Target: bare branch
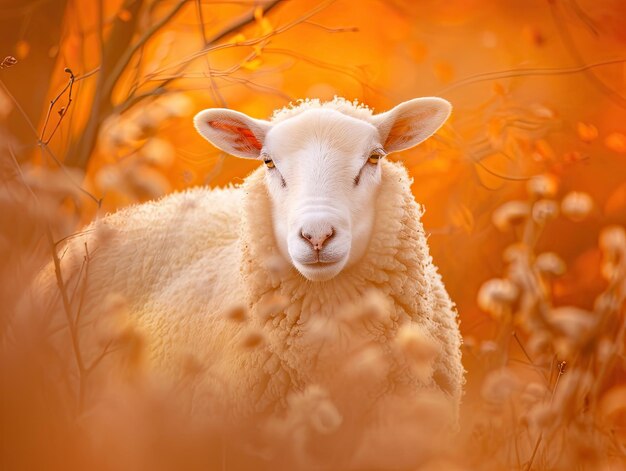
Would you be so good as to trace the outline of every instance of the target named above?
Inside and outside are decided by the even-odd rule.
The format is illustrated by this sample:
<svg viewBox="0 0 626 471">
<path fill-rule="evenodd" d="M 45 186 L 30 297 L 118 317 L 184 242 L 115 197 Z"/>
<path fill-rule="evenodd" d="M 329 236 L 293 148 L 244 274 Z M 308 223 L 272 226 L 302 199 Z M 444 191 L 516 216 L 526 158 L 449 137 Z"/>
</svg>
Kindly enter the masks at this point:
<svg viewBox="0 0 626 471">
<path fill-rule="evenodd" d="M 37 143 L 40 147 L 54 162 L 61 170 L 68 179 L 79 191 L 87 196 L 97 204 L 99 209 L 103 200 L 97 198 L 77 183 L 74 180 L 60 160 L 55 156 L 46 143 L 42 142 L 39 138 L 39 133 L 26 113 L 7 87 L 1 79 L 0 82 L 0 86 L 11 100 L 13 104 L 14 104 L 37 139 Z"/>
<path fill-rule="evenodd" d="M 439 91 L 439 94 L 444 94 L 460 87 L 484 81 L 496 80 L 524 76 L 550 76 L 574 74 L 586 71 L 595 68 L 609 65 L 626 63 L 626 58 L 619 58 L 617 59 L 607 60 L 573 67 L 555 68 L 531 68 L 509 69 L 501 71 L 482 73 L 471 76 L 453 83 L 449 86 Z"/>
<path fill-rule="evenodd" d="M 128 48 L 118 61 L 107 78 L 102 89 L 104 97 L 109 97 L 111 94 L 115 85 L 130 62 L 135 53 L 179 12 L 188 0 L 180 0 L 163 18 L 151 27 L 139 38 L 135 44 Z"/>
<path fill-rule="evenodd" d="M 49 144 L 52 138 L 56 132 L 67 113 L 72 102 L 72 95 L 73 85 L 75 81 L 75 77 L 71 69 L 65 67 L 65 72 L 69 74 L 70 76 L 68 83 L 62 90 L 50 103 L 42 129 L 39 141 L 46 145 Z M 59 110 L 59 118 L 54 128 L 48 138 L 45 140 L 45 133 L 51 113 L 55 105 L 58 101 L 65 93 L 68 90 L 68 100 L 66 105 Z"/>
</svg>

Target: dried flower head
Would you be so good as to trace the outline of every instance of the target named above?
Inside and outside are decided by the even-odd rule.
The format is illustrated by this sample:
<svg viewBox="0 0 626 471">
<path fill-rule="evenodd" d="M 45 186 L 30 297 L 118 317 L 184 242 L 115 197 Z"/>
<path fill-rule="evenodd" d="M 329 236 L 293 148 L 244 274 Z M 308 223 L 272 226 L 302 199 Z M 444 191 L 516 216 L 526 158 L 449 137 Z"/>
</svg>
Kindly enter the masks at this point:
<svg viewBox="0 0 626 471">
<path fill-rule="evenodd" d="M 585 123 L 581 122 L 577 122 L 577 132 L 580 139 L 584 142 L 591 142 L 595 140 L 598 136 L 598 131 L 597 127 L 592 124 Z"/>
<path fill-rule="evenodd" d="M 481 390 L 482 397 L 488 402 L 494 404 L 501 404 L 511 398 L 512 394 L 518 391 L 521 387 L 521 383 L 514 373 L 509 368 L 500 368 L 489 373 L 483 383 Z"/>
<path fill-rule="evenodd" d="M 140 150 L 140 156 L 148 163 L 161 168 L 167 168 L 171 166 L 174 161 L 175 156 L 175 152 L 174 148 L 170 142 L 164 139 L 154 137 L 147 140 Z"/>
<path fill-rule="evenodd" d="M 383 352 L 379 347 L 373 346 L 369 346 L 359 351 L 350 358 L 346 364 L 346 373 L 358 379 L 377 380 L 383 379 L 388 370 L 387 359 Z"/>
<path fill-rule="evenodd" d="M 553 200 L 541 199 L 534 204 L 532 208 L 532 214 L 533 220 L 540 224 L 544 224 L 548 221 L 558 217 L 559 207 L 557 202 Z"/>
<path fill-rule="evenodd" d="M 519 295 L 519 290 L 516 285 L 507 279 L 501 279 L 495 278 L 484 282 L 478 293 L 477 301 L 480 308 L 489 313 L 497 319 L 501 317 L 511 306 L 517 299 Z"/>
<path fill-rule="evenodd" d="M 567 194 L 563 199 L 561 205 L 561 209 L 564 215 L 573 221 L 578 222 L 584 220 L 592 210 L 594 205 L 592 198 L 587 193 L 574 191 Z"/>
<path fill-rule="evenodd" d="M 558 255 L 553 252 L 544 252 L 537 256 L 534 265 L 539 272 L 543 274 L 559 276 L 565 273 L 566 268 L 565 263 Z"/>
<path fill-rule="evenodd" d="M 552 353 L 552 335 L 546 330 L 537 330 L 532 333 L 527 343 L 526 347 L 532 356 L 538 359 L 544 358 Z"/>
<path fill-rule="evenodd" d="M 419 325 L 412 323 L 404 325 L 399 329 L 395 340 L 395 344 L 415 374 L 423 380 L 427 380 L 432 375 L 432 366 L 433 362 L 440 353 L 440 345 L 433 340 Z"/>
<path fill-rule="evenodd" d="M 527 383 L 520 397 L 520 399 L 525 406 L 529 408 L 540 402 L 544 400 L 548 397 L 549 393 L 548 388 L 544 384 L 536 382 Z"/>
<path fill-rule="evenodd" d="M 626 230 L 621 226 L 614 225 L 604 228 L 601 232 L 599 238 L 599 246 L 605 253 L 613 255 L 621 255 L 626 254 Z"/>
<path fill-rule="evenodd" d="M 499 207 L 493 212 L 492 219 L 493 223 L 499 230 L 504 231 L 511 229 L 514 226 L 524 221 L 530 215 L 530 207 L 528 203 L 521 201 L 511 201 L 506 203 L 505 203 Z"/>
<path fill-rule="evenodd" d="M 527 184 L 527 190 L 529 194 L 537 198 L 551 198 L 555 196 L 558 190 L 558 181 L 555 176 L 548 174 L 543 174 L 532 177 Z"/>
<path fill-rule="evenodd" d="M 332 401 L 328 392 L 318 385 L 310 385 L 302 392 L 290 394 L 287 399 L 290 418 L 293 426 L 299 426 L 304 423 L 308 423 L 312 429 L 321 434 L 329 434 L 336 430 L 341 424 L 343 419 L 340 413 Z"/>
<path fill-rule="evenodd" d="M 622 279 L 626 276 L 626 232 L 623 227 L 615 225 L 604 228 L 601 232 L 599 238 L 599 245 L 603 255 L 601 267 L 601 272 L 604 278 L 609 281 L 616 281 Z"/>
<path fill-rule="evenodd" d="M 164 109 L 166 113 L 166 117 L 183 117 L 189 115 L 194 107 L 192 101 L 185 93 L 170 93 L 163 96 L 157 100 L 157 105 Z"/>
<path fill-rule="evenodd" d="M 575 306 L 564 306 L 551 309 L 548 317 L 548 321 L 556 333 L 565 337 L 570 341 L 577 344 L 584 342 L 588 337 L 591 330 L 595 325 L 597 320 L 593 313 L 579 308 Z"/>
</svg>

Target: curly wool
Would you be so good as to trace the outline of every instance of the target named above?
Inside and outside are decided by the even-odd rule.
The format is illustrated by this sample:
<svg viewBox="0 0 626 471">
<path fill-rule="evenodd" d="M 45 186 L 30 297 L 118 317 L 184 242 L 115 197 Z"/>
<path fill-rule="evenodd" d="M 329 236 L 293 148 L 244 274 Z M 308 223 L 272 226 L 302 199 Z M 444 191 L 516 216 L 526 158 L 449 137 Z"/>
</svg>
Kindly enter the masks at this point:
<svg viewBox="0 0 626 471">
<path fill-rule="evenodd" d="M 333 318 L 340 314 L 342 307 L 359 302 L 369 292 L 377 292 L 392 303 L 387 326 L 371 333 L 371 340 L 380 344 L 389 343 L 401 325 L 414 322 L 442 348 L 434 362 L 431 380 L 412 385 L 418 389 L 437 389 L 447 394 L 456 408 L 461 398 L 464 371 L 461 363 L 460 340 L 456 312 L 429 253 L 425 233 L 420 220 L 423 210 L 415 201 L 410 190 L 411 182 L 402 164 L 383 161 L 382 180 L 375 213 L 376 219 L 371 240 L 363 258 L 328 282 L 313 283 L 305 279 L 291 266 L 287 266 L 278 274 L 270 275 L 259 267 L 280 259 L 274 239 L 269 213 L 271 204 L 263 180 L 263 172 L 258 171 L 248 177 L 243 187 L 245 191 L 241 235 L 243 252 L 242 275 L 248 303 L 258 320 L 264 317 L 257 312 L 277 297 L 287 299 L 286 307 L 265 323 L 270 336 L 273 360 L 259 366 L 269 375 L 262 389 L 256 388 L 259 404 L 273 403 L 289 389 L 284 383 L 291 383 L 290 388 L 298 390 L 317 380 L 314 366 L 318 360 L 311 352 L 314 341 L 306 341 L 313 318 Z"/>
<path fill-rule="evenodd" d="M 333 100 L 325 101 L 310 98 L 302 99 L 290 103 L 286 106 L 280 109 L 274 111 L 270 120 L 273 123 L 277 123 L 298 115 L 310 109 L 329 109 L 338 111 L 348 116 L 367 121 L 373 116 L 373 109 L 355 99 L 351 101 L 339 96 L 335 96 Z"/>
</svg>

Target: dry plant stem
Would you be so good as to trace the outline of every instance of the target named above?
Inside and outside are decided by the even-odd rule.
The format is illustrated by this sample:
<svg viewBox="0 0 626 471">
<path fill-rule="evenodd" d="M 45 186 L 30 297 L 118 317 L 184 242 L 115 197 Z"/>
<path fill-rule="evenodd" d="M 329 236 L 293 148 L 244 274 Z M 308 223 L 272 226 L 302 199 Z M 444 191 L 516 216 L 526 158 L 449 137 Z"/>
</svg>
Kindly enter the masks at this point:
<svg viewBox="0 0 626 471">
<path fill-rule="evenodd" d="M 97 198 L 73 180 L 73 179 L 65 167 L 50 149 L 46 143 L 42 142 L 39 138 L 39 134 L 32 122 L 20 104 L 6 86 L 2 80 L 0 80 L 0 86 L 4 91 L 16 108 L 36 137 L 38 146 L 47 154 L 60 169 L 68 179 L 80 192 L 84 194 L 97 204 L 99 209 L 103 200 Z"/>
<path fill-rule="evenodd" d="M 626 329 L 626 320 L 623 315 L 624 311 L 626 294 L 621 292 L 620 285 L 626 277 L 625 269 L 621 269 L 611 281 L 610 286 L 599 296 L 604 297 L 610 297 L 613 302 L 609 304 L 617 306 L 616 312 L 610 309 L 604 309 L 601 313 L 600 318 L 598 322 L 590 335 L 592 339 L 601 337 L 603 333 L 607 332 L 607 327 L 612 317 L 622 320 L 618 327 L 609 331 L 614 333 L 614 337 L 611 341 L 612 349 L 617 345 L 624 345 Z M 606 377 L 609 371 L 611 371 L 617 360 L 616 355 L 611 355 L 607 361 L 602 362 L 600 369 L 596 376 L 591 397 L 591 404 L 590 408 L 593 410 L 597 408 L 597 403 Z"/>
<path fill-rule="evenodd" d="M 64 311 L 70 334 L 73 352 L 77 367 L 79 377 L 78 396 L 77 413 L 82 412 L 84 404 L 84 395 L 87 370 L 85 366 L 80 348 L 77 326 L 72 318 L 71 307 L 65 284 L 62 275 L 60 262 L 50 228 L 46 227 L 46 235 L 50 248 L 55 270 L 55 275 L 57 284 L 61 297 Z"/>
<path fill-rule="evenodd" d="M 503 315 L 503 320 L 500 324 L 496 342 L 497 346 L 495 358 L 495 364 L 492 366 L 502 368 L 509 362 L 509 356 L 510 342 L 511 338 L 514 333 L 512 330 L 512 313 L 508 307 L 507 310 Z"/>
<path fill-rule="evenodd" d="M 531 470 L 538 451 L 543 439 L 543 432 L 541 432 L 535 443 L 532 453 L 527 465 L 524 469 L 527 471 Z M 550 401 L 552 403 L 560 378 L 564 373 L 566 362 L 559 362 L 557 366 L 557 375 L 554 386 L 552 390 Z"/>
<path fill-rule="evenodd" d="M 550 383 L 550 379 L 546 375 L 542 368 L 536 365 L 521 341 L 516 331 L 513 331 L 513 337 L 525 356 L 527 358 L 534 370 L 539 372 L 548 386 Z"/>
<path fill-rule="evenodd" d="M 66 161 L 67 165 L 85 169 L 96 143 L 98 131 L 102 122 L 113 112 L 123 112 L 143 99 L 163 92 L 165 88 L 173 79 L 165 81 L 149 93 L 143 94 L 138 99 L 131 97 L 116 107 L 112 107 L 111 98 L 115 87 L 130 63 L 133 56 L 159 31 L 170 22 L 189 0 L 180 0 L 165 16 L 143 33 L 138 40 L 121 48 L 123 52 L 120 57 L 110 57 L 105 54 L 107 62 L 107 69 L 101 66 L 91 115 L 81 134 L 81 138 L 74 149 L 69 152 Z M 209 43 L 213 44 L 232 34 L 241 28 L 254 21 L 254 12 L 252 11 L 230 25 L 210 39 Z M 264 14 L 285 0 L 274 0 L 263 6 Z M 108 43 L 103 46 L 107 53 L 110 48 Z M 134 4 L 143 2 L 128 0 L 126 1 Z M 212 47 L 206 47 L 202 50 L 208 52 Z M 184 67 L 191 61 L 183 61 Z M 114 36 L 113 31 L 109 37 Z M 137 6 L 133 7 L 138 10 Z"/>
<path fill-rule="evenodd" d="M 65 117 L 69 109 L 72 102 L 72 97 L 73 85 L 75 81 L 75 77 L 72 71 L 68 68 L 64 69 L 70 76 L 68 84 L 63 89 L 50 103 L 46 116 L 39 140 L 44 144 L 48 145 Z M 59 111 L 59 118 L 55 126 L 47 139 L 45 139 L 45 131 L 48 124 L 51 113 L 56 103 L 65 93 L 65 91 L 68 91 L 68 100 L 66 106 L 61 108 Z"/>
<path fill-rule="evenodd" d="M 593 21 L 582 9 L 576 0 L 570 0 L 569 3 L 572 8 L 574 12 L 594 36 L 599 37 L 599 33 L 598 29 Z"/>
<path fill-rule="evenodd" d="M 346 67 L 336 65 L 310 57 L 286 49 L 278 48 L 265 48 L 263 52 L 270 53 L 274 53 L 293 57 L 323 69 L 335 71 L 353 79 L 363 87 L 375 93 L 384 94 L 383 90 L 379 89 L 360 78 L 357 73 L 350 70 Z"/>
<path fill-rule="evenodd" d="M 555 68 L 531 68 L 509 69 L 500 71 L 476 74 L 453 83 L 449 86 L 444 88 L 439 91 L 438 95 L 443 95 L 460 87 L 486 81 L 497 80 L 525 76 L 543 76 L 566 75 L 584 72 L 603 66 L 626 63 L 626 58 L 618 58 L 609 60 L 596 62 L 573 67 Z"/>
<path fill-rule="evenodd" d="M 86 366 L 81 352 L 79 340 L 79 322 L 84 302 L 88 279 L 90 256 L 87 245 L 85 242 L 84 274 L 81 292 L 81 297 L 76 315 L 73 319 L 72 315 L 71 302 L 66 285 L 63 279 L 60 261 L 57 251 L 57 246 L 59 242 L 55 242 L 52 233 L 51 227 L 47 224 L 45 227 L 45 234 L 51 253 L 54 266 L 56 283 L 60 293 L 64 312 L 70 335 L 74 357 L 77 366 L 79 383 L 78 388 L 77 414 L 81 413 L 84 407 L 85 389 L 88 376 L 106 355 L 111 352 L 110 348 L 112 341 L 107 344 L 101 354 L 93 361 L 91 365 Z M 40 205 L 38 197 L 26 181 L 16 158 L 10 146 L 9 151 L 21 181 L 37 204 Z"/>
<path fill-rule="evenodd" d="M 205 60 L 207 68 L 209 74 L 209 78 L 211 85 L 211 92 L 215 101 L 219 103 L 223 107 L 227 106 L 226 102 L 219 90 L 216 84 L 212 69 L 210 63 L 208 55 L 205 55 Z M 199 30 L 200 30 L 203 43 L 203 47 L 208 47 L 209 42 L 204 25 L 205 25 L 204 17 L 202 9 L 202 4 L 201 0 L 196 0 L 196 9 L 198 20 Z"/>
<path fill-rule="evenodd" d="M 228 28 L 229 33 L 221 32 L 214 36 L 209 41 L 211 45 L 196 52 L 189 55 L 176 63 L 156 71 L 153 75 L 164 73 L 166 70 L 178 67 L 182 64 L 188 64 L 208 53 L 231 48 L 235 48 L 243 46 L 254 46 L 264 42 L 276 35 L 289 30 L 303 23 L 335 2 L 335 0 L 327 0 L 319 4 L 297 19 L 285 25 L 278 27 L 271 32 L 259 37 L 233 43 L 213 44 L 217 41 L 223 39 L 240 28 L 242 21 L 237 21 Z M 264 14 L 268 12 L 269 7 L 267 7 Z M 255 18 L 252 17 L 251 21 Z"/>
</svg>

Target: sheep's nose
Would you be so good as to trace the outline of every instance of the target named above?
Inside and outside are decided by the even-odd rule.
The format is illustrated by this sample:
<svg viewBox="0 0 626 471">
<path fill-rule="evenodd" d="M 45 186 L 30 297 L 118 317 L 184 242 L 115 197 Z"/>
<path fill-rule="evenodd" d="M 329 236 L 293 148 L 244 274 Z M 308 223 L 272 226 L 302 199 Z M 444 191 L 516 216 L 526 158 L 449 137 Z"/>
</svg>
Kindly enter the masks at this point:
<svg viewBox="0 0 626 471">
<path fill-rule="evenodd" d="M 328 229 L 320 231 L 307 231 L 304 227 L 301 231 L 301 237 L 309 242 L 314 250 L 319 251 L 323 246 L 325 242 L 332 238 L 335 233 L 333 226 L 328 228 Z"/>
</svg>

